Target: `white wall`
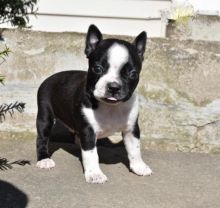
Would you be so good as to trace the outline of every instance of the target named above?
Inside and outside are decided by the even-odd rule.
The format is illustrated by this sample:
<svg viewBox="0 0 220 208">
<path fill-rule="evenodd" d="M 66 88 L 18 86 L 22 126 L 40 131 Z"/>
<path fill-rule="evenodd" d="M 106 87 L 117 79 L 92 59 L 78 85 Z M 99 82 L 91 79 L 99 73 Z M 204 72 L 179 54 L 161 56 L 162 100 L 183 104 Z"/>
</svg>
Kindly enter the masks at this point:
<svg viewBox="0 0 220 208">
<path fill-rule="evenodd" d="M 58 32 L 69 31 L 82 32 L 86 32 L 89 25 L 93 23 L 98 25 L 103 32 L 108 34 L 131 35 L 136 35 L 143 30 L 147 31 L 149 37 L 165 37 L 166 22 L 161 21 L 161 15 L 160 11 L 170 7 L 170 1 L 164 0 L 153 1 L 147 0 L 91 0 L 93 1 L 85 0 L 40 0 L 38 4 L 39 8 L 37 18 L 33 17 L 30 18 L 30 23 L 33 27 L 31 28 L 34 30 Z"/>
<path fill-rule="evenodd" d="M 166 15 L 161 18 L 161 11 L 168 10 L 172 7 L 191 4 L 194 8 L 194 11 L 201 14 L 220 15 L 220 0 L 172 0 L 172 4 L 170 0 L 39 0 L 38 5 L 39 10 L 38 11 L 37 17 L 31 16 L 30 19 L 30 25 L 32 25 L 32 30 L 56 32 L 70 31 L 79 32 L 86 32 L 89 25 L 91 24 L 95 24 L 106 34 L 127 35 L 136 36 L 141 30 L 146 30 L 149 37 L 165 37 L 166 31 Z M 10 27 L 12 26 L 4 24 L 6 25 L 0 25 L 0 27 Z"/>
</svg>

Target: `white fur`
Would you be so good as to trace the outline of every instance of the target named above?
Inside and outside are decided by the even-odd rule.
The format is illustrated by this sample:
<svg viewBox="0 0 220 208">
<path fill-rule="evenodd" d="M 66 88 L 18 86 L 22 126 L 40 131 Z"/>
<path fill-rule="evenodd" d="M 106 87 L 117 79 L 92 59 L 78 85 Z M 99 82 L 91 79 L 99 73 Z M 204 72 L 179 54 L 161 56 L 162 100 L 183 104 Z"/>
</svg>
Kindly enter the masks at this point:
<svg viewBox="0 0 220 208">
<path fill-rule="evenodd" d="M 120 70 L 123 65 L 128 61 L 129 52 L 128 51 L 126 47 L 120 44 L 116 43 L 109 48 L 108 53 L 108 62 L 110 65 L 110 69 L 115 70 Z"/>
<path fill-rule="evenodd" d="M 136 94 L 134 99 L 133 99 L 131 111 L 130 111 L 127 121 L 126 129 L 124 130 L 129 131 L 133 130 L 134 126 L 134 125 L 136 122 L 138 116 L 139 108 L 139 100 L 137 95 Z"/>
<path fill-rule="evenodd" d="M 95 97 L 100 98 L 104 97 L 107 83 L 111 82 L 115 82 L 119 84 L 121 84 L 120 73 L 121 68 L 128 62 L 129 53 L 125 46 L 115 43 L 109 48 L 108 53 L 108 60 L 109 66 L 108 70 L 106 74 L 100 78 L 96 84 L 94 92 Z"/>
<path fill-rule="evenodd" d="M 55 163 L 52 159 L 48 158 L 44 159 L 43 159 L 37 162 L 36 166 L 39 168 L 44 169 L 50 169 L 54 167 L 55 167 Z"/>
<path fill-rule="evenodd" d="M 94 110 L 93 109 L 84 107 L 82 111 L 85 116 L 87 120 L 93 128 L 96 134 L 97 139 L 107 137 L 112 135 L 116 132 L 119 132 L 132 130 L 138 115 L 138 98 L 134 93 L 133 95 L 127 102 L 123 102 L 116 105 L 109 105 L 105 103 L 100 103 L 98 109 Z"/>
<path fill-rule="evenodd" d="M 142 176 L 146 175 L 150 175 L 152 174 L 152 170 L 145 164 L 141 156 L 140 147 L 140 141 L 139 139 L 134 137 L 132 133 L 130 131 L 128 132 L 123 132 L 124 142 L 128 155 L 131 170 L 138 175 L 142 175 Z"/>
<path fill-rule="evenodd" d="M 85 175 L 86 182 L 91 183 L 103 183 L 107 181 L 107 177 L 104 175 L 99 166 L 99 161 L 97 152 L 97 148 L 95 147 L 94 149 L 85 151 L 85 150 L 82 149 L 82 159 Z"/>
<path fill-rule="evenodd" d="M 127 102 L 121 103 L 117 105 L 109 105 L 104 103 L 100 103 L 98 109 L 94 110 L 93 109 L 84 107 L 82 110 L 83 113 L 95 132 L 97 139 L 107 137 L 113 134 L 118 131 L 123 132 L 123 137 L 125 145 L 128 155 L 131 170 L 138 175 L 152 175 L 152 170 L 146 165 L 142 159 L 140 149 L 140 140 L 134 137 L 132 133 L 138 114 L 138 97 L 134 94 Z M 91 169 L 92 170 L 90 174 L 86 170 L 85 175 L 87 182 L 95 181 L 100 180 L 102 181 L 104 177 L 98 165 L 98 157 L 96 148 L 90 151 L 82 151 L 83 163 L 85 170 Z"/>
</svg>

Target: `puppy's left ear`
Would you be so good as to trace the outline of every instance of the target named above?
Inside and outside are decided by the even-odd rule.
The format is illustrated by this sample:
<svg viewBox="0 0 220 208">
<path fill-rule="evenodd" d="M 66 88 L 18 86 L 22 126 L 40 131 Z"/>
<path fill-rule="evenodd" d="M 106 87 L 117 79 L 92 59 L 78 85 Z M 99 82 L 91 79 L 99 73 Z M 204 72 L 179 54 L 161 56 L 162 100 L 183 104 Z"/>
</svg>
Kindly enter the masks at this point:
<svg viewBox="0 0 220 208">
<path fill-rule="evenodd" d="M 147 35 L 148 34 L 144 31 L 140 33 L 135 39 L 133 43 L 133 44 L 136 48 L 138 53 L 138 55 L 143 62 L 145 49 L 146 47 Z"/>
<path fill-rule="evenodd" d="M 90 25 L 87 33 L 86 40 L 86 44 L 85 53 L 87 57 L 87 59 L 90 55 L 96 48 L 98 44 L 103 38 L 101 33 L 98 28 L 94 25 Z"/>
</svg>

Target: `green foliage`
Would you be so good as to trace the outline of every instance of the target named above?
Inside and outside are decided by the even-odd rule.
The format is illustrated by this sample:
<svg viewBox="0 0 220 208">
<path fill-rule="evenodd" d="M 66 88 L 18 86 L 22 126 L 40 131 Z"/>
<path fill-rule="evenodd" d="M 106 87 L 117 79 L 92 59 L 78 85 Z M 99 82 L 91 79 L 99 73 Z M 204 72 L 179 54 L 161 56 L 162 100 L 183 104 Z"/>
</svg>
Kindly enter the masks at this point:
<svg viewBox="0 0 220 208">
<path fill-rule="evenodd" d="M 16 110 L 21 113 L 23 112 L 25 107 L 25 103 L 19 102 L 15 102 L 15 103 L 5 104 L 0 105 L 0 122 L 2 122 L 4 120 L 7 113 L 10 114 L 11 118 L 13 116 L 14 112 L 14 110 Z"/>
<path fill-rule="evenodd" d="M 0 83 L 3 84 L 4 84 L 4 78 L 6 77 L 0 74 Z"/>
<path fill-rule="evenodd" d="M 26 164 L 30 165 L 30 161 L 26 160 L 18 160 L 13 162 L 9 162 L 6 158 L 1 158 L 0 156 L 0 170 L 4 171 L 5 170 L 12 169 L 13 167 L 13 165 L 18 165 L 25 166 Z"/>
<path fill-rule="evenodd" d="M 4 55 L 5 57 L 9 55 L 10 51 L 11 52 L 9 48 L 5 45 L 5 49 L 4 50 L 0 52 L 0 57 L 4 58 Z"/>
<path fill-rule="evenodd" d="M 37 9 L 36 8 L 37 0 L 0 0 L 0 24 L 7 23 L 11 23 L 12 26 L 25 27 L 26 27 L 29 22 L 29 17 L 28 15 L 32 14 L 36 14 Z M 0 122 L 1 122 L 5 119 L 5 115 L 8 114 L 13 115 L 15 110 L 20 111 L 18 112 L 23 112 L 23 111 L 25 107 L 25 103 L 19 102 L 14 102 L 16 103 L 4 104 L 0 105 Z M 4 51 L 0 51 L 0 65 L 4 62 L 6 57 L 8 56 L 11 51 L 10 50 L 6 45 Z M 5 76 L 4 76 L 0 74 L 0 83 L 3 84 Z M 3 163 L 6 165 L 7 167 L 7 163 Z"/>
<path fill-rule="evenodd" d="M 2 59 L 0 63 L 0 65 L 4 62 L 6 57 L 8 57 L 9 53 L 11 52 L 9 48 L 6 46 L 5 45 L 5 49 L 2 51 L 0 51 L 0 59 Z M 3 84 L 4 84 L 4 78 L 6 77 L 0 74 L 0 83 Z"/>
<path fill-rule="evenodd" d="M 5 118 L 6 114 L 10 114 L 11 118 L 13 116 L 14 112 L 14 110 L 16 110 L 21 113 L 22 112 L 23 112 L 25 107 L 25 103 L 19 102 L 14 102 L 16 103 L 5 104 L 1 104 L 0 107 L 0 124 Z M 2 63 L 1 61 L 0 65 L 4 62 L 6 57 L 8 56 L 11 51 L 10 50 L 6 45 L 4 50 L 0 52 L 0 59 L 2 59 Z M 4 79 L 6 77 L 0 74 L 0 83 L 4 84 Z"/>
<path fill-rule="evenodd" d="M 25 103 L 19 102 L 14 102 L 16 103 L 4 104 L 0 105 L 0 122 L 2 122 L 5 118 L 6 114 L 10 114 L 11 118 L 13 116 L 14 112 L 14 110 L 16 110 L 21 113 L 22 112 L 23 112 L 25 107 Z M 4 50 L 0 52 L 0 59 L 2 59 L 2 63 L 1 61 L 0 65 L 4 62 L 6 57 L 8 56 L 11 51 L 10 50 L 6 45 Z M 0 83 L 4 84 L 4 79 L 6 77 L 0 74 Z"/>
<path fill-rule="evenodd" d="M 27 27 L 27 23 L 29 22 L 29 18 L 28 15 L 31 14 L 36 14 L 37 8 L 36 10 L 36 6 L 37 0 L 0 0 L 0 24 L 10 22 L 12 26 Z"/>
</svg>

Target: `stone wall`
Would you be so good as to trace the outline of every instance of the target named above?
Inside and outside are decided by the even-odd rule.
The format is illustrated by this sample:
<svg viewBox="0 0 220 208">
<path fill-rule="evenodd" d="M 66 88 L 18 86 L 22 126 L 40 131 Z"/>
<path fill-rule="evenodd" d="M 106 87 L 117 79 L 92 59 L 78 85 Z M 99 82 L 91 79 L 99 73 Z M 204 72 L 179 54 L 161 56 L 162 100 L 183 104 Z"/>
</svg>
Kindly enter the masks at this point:
<svg viewBox="0 0 220 208">
<path fill-rule="evenodd" d="M 220 145 L 220 61 L 220 42 L 210 42 L 187 40 L 181 41 L 172 39 L 162 40 L 153 40 L 149 41 L 141 83 L 139 87 L 139 91 L 141 95 L 141 104 L 143 113 L 141 117 L 142 129 L 145 129 L 144 135 L 147 145 L 184 151 L 218 152 Z"/>
<path fill-rule="evenodd" d="M 220 152 L 220 42 L 181 39 L 173 37 L 165 39 L 148 39 L 147 48 L 138 91 L 140 95 L 140 121 L 143 147 L 151 149 L 160 149 L 186 151 L 207 152 Z M 3 35 L 5 42 L 0 42 L 0 49 L 6 44 L 12 51 L 7 61 L 0 66 L 0 72 L 6 76 L 5 86 L 0 86 L 0 103 L 6 102 L 21 101 L 26 102 L 26 108 L 23 114 L 16 113 L 13 119 L 7 116 L 6 121 L 0 124 L 0 137 L 5 138 L 11 136 L 18 138 L 21 137 L 34 138 L 36 133 L 35 126 L 35 119 L 37 110 L 36 103 L 36 96 L 37 88 L 43 79 L 56 72 L 66 70 L 87 70 L 87 61 L 83 53 L 84 49 L 84 34 L 69 33 L 49 33 L 13 30 L 4 30 Z M 133 40 L 129 37 L 122 37 L 128 40 Z"/>
</svg>

